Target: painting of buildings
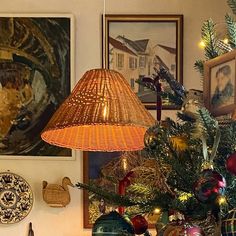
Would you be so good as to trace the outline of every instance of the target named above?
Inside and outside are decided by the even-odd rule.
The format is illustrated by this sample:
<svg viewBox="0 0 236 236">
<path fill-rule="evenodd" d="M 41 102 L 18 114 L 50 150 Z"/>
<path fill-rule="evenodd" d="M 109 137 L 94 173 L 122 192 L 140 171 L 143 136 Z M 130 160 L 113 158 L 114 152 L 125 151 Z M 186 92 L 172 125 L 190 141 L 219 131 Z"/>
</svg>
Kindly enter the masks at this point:
<svg viewBox="0 0 236 236">
<path fill-rule="evenodd" d="M 109 26 L 107 61 L 108 67 L 121 73 L 127 80 L 133 90 L 144 104 L 154 104 L 156 100 L 156 96 L 155 92 L 135 82 L 139 79 L 145 76 L 151 76 L 161 67 L 163 67 L 173 75 L 175 79 L 180 80 L 178 77 L 178 40 L 176 22 L 128 22 L 130 21 L 125 22 L 111 21 L 108 26 Z M 169 86 L 165 81 L 161 81 L 163 90 L 170 92 L 171 90 Z M 163 105 L 170 105 L 168 99 L 163 101 Z"/>
</svg>

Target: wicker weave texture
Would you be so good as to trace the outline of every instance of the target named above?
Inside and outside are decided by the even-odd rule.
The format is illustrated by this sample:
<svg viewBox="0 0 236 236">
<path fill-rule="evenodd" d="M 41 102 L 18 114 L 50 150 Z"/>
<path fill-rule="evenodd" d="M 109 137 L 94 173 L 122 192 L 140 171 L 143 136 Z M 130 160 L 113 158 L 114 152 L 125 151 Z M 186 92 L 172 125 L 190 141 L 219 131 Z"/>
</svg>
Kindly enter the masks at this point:
<svg viewBox="0 0 236 236">
<path fill-rule="evenodd" d="M 144 134 L 147 128 L 155 123 L 154 119 L 133 92 L 127 82 L 121 74 L 115 71 L 103 69 L 95 69 L 86 72 L 77 84 L 71 94 L 56 112 L 41 135 L 42 139 L 49 143 L 59 146 L 82 150 L 99 151 L 139 150 L 143 148 L 143 140 Z"/>
</svg>

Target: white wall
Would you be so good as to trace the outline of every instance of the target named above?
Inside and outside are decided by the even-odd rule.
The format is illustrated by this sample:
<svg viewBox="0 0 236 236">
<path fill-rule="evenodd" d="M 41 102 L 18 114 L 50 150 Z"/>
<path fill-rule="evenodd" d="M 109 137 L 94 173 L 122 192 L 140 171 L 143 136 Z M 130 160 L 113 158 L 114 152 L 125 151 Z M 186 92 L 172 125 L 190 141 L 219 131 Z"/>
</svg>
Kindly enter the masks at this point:
<svg viewBox="0 0 236 236">
<path fill-rule="evenodd" d="M 24 177 L 31 185 L 33 189 L 35 197 L 34 207 L 28 217 L 18 224 L 6 226 L 0 226 L 0 236 L 26 236 L 29 221 L 33 222 L 33 227 L 35 231 L 35 236 L 86 236 L 91 235 L 90 230 L 83 230 L 82 197 L 82 191 L 75 189 L 70 189 L 72 199 L 71 204 L 64 209 L 53 209 L 48 207 L 42 200 L 41 194 L 42 180 L 46 180 L 49 182 L 59 182 L 63 176 L 69 176 L 73 182 L 82 181 L 82 157 L 80 153 L 77 153 L 77 161 L 43 161 L 21 160 L 0 160 L 0 171 L 10 170 Z M 106 9 L 106 13 L 135 14 L 184 14 L 184 83 L 187 88 L 200 88 L 200 84 L 199 75 L 194 71 L 193 66 L 195 60 L 202 57 L 202 52 L 198 47 L 198 43 L 200 39 L 200 30 L 203 20 L 207 19 L 211 17 L 217 22 L 223 22 L 225 13 L 230 10 L 226 5 L 226 0 L 165 0 L 107 0 Z M 74 14 L 76 21 L 75 31 L 76 35 L 75 55 L 76 79 L 77 81 L 86 70 L 101 66 L 101 14 L 103 11 L 103 0 L 7 0 L 0 0 L 1 13 L 70 13 Z M 169 116 L 172 112 L 165 112 Z"/>
</svg>

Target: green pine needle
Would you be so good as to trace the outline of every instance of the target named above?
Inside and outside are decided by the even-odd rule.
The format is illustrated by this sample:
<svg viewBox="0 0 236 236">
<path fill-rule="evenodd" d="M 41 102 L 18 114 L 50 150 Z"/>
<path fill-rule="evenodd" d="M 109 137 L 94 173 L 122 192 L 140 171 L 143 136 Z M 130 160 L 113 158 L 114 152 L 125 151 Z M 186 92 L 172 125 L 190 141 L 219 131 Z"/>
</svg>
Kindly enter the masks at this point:
<svg viewBox="0 0 236 236">
<path fill-rule="evenodd" d="M 105 199 L 109 202 L 113 203 L 114 205 L 127 206 L 132 206 L 136 204 L 128 197 L 126 196 L 120 196 L 120 195 L 113 192 L 110 192 L 105 189 L 103 189 L 94 185 L 90 184 L 77 183 L 76 186 L 76 187 L 80 189 L 84 189 L 89 191 Z"/>
<path fill-rule="evenodd" d="M 197 60 L 194 65 L 194 67 L 201 75 L 202 78 L 204 75 L 204 61 L 202 60 Z"/>
<path fill-rule="evenodd" d="M 206 108 L 203 108 L 199 110 L 199 121 L 201 125 L 202 129 L 202 130 L 205 134 L 205 136 L 208 136 L 211 143 L 213 143 L 214 138 L 215 134 L 215 130 L 218 124 L 216 120 L 212 118 L 210 113 L 209 112 Z"/>
<path fill-rule="evenodd" d="M 236 0 L 227 0 L 227 2 L 229 6 L 235 15 L 236 15 Z"/>
<path fill-rule="evenodd" d="M 170 102 L 176 105 L 177 106 L 181 106 L 183 103 L 183 99 L 179 96 L 173 93 L 169 92 L 161 92 L 161 94 L 160 94 L 163 99 L 168 99 L 169 101 Z"/>
<path fill-rule="evenodd" d="M 227 31 L 228 31 L 227 33 L 229 41 L 229 43 L 232 48 L 236 48 L 236 22 L 233 17 L 228 14 L 226 14 L 225 18 L 227 26 Z"/>
<path fill-rule="evenodd" d="M 152 191 L 149 186 L 139 183 L 134 183 L 136 184 L 132 184 L 130 187 L 129 185 L 128 192 L 136 195 L 149 195 L 153 192 Z"/>
<path fill-rule="evenodd" d="M 204 22 L 202 27 L 201 32 L 202 39 L 206 46 L 205 47 L 205 55 L 207 59 L 211 59 L 216 57 L 220 55 L 219 50 L 219 49 L 217 46 L 217 42 L 218 40 L 216 36 L 215 24 L 211 19 Z"/>
</svg>

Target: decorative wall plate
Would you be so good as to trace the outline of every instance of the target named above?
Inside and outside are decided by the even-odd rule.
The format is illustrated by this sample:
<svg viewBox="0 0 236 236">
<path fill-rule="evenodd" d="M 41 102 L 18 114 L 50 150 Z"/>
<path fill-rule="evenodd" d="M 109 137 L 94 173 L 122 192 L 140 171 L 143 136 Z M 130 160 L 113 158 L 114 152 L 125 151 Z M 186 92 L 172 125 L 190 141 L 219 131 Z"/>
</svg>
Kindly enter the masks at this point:
<svg viewBox="0 0 236 236">
<path fill-rule="evenodd" d="M 14 174 L 10 172 L 2 172 L 0 175 L 0 223 L 5 224 L 9 224 L 16 223 L 24 219 L 28 215 L 32 208 L 33 204 L 33 194 L 30 186 L 23 178 L 18 175 Z"/>
</svg>

